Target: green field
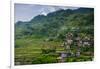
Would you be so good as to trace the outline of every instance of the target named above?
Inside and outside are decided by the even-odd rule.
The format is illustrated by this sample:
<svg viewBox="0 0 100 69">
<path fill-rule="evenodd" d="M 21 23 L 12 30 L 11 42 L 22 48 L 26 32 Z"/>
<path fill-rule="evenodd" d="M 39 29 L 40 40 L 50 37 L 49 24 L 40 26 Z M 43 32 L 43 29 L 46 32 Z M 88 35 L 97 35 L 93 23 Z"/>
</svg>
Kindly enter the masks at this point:
<svg viewBox="0 0 100 69">
<path fill-rule="evenodd" d="M 15 64 L 17 65 L 21 65 L 25 64 L 23 65 L 28 64 L 38 64 L 53 63 L 57 63 L 60 61 L 56 58 L 60 57 L 59 52 L 60 52 L 64 51 L 64 47 L 61 47 L 62 41 L 54 41 L 44 42 L 42 37 L 42 39 L 36 38 L 38 39 L 34 38 L 36 39 L 32 38 L 24 38 L 26 39 L 22 38 L 24 39 L 17 39 L 16 41 L 16 45 L 20 46 L 18 47 L 16 47 L 15 50 L 15 55 L 16 53 L 15 58 Z M 93 56 L 86 54 L 85 55 L 85 51 L 80 57 L 72 57 L 66 58 L 66 62 L 74 62 L 87 61 L 91 61 L 93 58 Z M 55 46 L 56 47 L 56 51 L 54 52 L 46 53 L 42 53 L 42 49 L 47 49 L 45 50 L 51 49 Z M 75 49 L 72 51 L 75 52 Z"/>
</svg>

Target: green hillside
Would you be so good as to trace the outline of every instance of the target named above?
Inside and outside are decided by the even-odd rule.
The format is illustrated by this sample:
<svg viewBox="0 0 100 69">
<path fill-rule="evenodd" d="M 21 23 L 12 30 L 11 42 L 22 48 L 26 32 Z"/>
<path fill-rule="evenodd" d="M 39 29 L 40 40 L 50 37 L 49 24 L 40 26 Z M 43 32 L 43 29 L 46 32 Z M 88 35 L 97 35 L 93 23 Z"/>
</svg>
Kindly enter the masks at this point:
<svg viewBox="0 0 100 69">
<path fill-rule="evenodd" d="M 64 62 L 73 62 L 84 61 L 88 61 L 92 60 L 93 56 L 94 48 L 93 44 L 94 46 L 94 9 L 92 8 L 78 8 L 80 9 L 70 10 L 72 9 L 63 10 L 63 9 L 50 13 L 47 14 L 47 16 L 41 15 L 39 15 L 35 17 L 29 21 L 25 22 L 19 21 L 15 23 L 15 63 L 16 65 L 31 64 L 37 64 L 50 63 L 54 63 L 61 62 L 57 59 L 61 56 L 58 54 L 66 50 L 65 49 L 65 48 L 60 46 L 64 43 L 64 42 L 66 38 L 66 34 L 71 33 L 73 34 L 73 41 L 74 41 L 71 45 L 71 51 L 74 53 L 76 53 L 77 49 L 77 43 L 75 46 L 75 39 L 79 36 L 83 42 L 81 49 L 81 53 L 80 57 L 67 57 Z M 90 44 L 90 46 L 87 46 L 83 47 L 83 44 L 86 42 L 84 41 L 88 41 Z"/>
</svg>

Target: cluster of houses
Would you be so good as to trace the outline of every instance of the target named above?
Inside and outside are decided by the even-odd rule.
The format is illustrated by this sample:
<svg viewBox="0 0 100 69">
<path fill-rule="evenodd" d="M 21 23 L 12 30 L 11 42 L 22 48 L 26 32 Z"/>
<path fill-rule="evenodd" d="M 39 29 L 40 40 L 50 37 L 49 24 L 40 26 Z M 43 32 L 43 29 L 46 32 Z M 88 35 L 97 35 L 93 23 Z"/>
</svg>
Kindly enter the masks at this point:
<svg viewBox="0 0 100 69">
<path fill-rule="evenodd" d="M 90 38 L 86 36 L 83 38 L 82 38 L 78 35 L 77 37 L 73 37 L 75 36 L 71 33 L 67 33 L 69 34 L 66 34 L 66 37 L 62 45 L 60 46 L 64 47 L 65 51 L 61 52 L 60 53 L 60 57 L 58 59 L 61 61 L 59 62 L 64 62 L 64 58 L 75 56 L 73 57 L 80 57 L 81 53 L 81 47 L 86 47 L 86 46 L 90 47 L 93 46 L 93 42 L 94 44 L 93 39 L 94 38 Z M 75 52 L 71 51 L 71 46 L 73 46 L 73 44 L 76 45 L 77 49 L 77 51 Z"/>
<path fill-rule="evenodd" d="M 64 50 L 59 52 L 59 57 L 57 58 L 58 62 L 65 62 L 65 58 L 70 57 L 80 57 L 81 53 L 81 48 L 88 47 L 90 47 L 94 45 L 94 41 L 93 38 L 87 37 L 86 35 L 83 39 L 80 35 L 75 36 L 74 34 L 69 32 L 70 33 L 67 33 L 63 42 L 62 45 L 59 46 L 64 48 Z M 42 53 L 46 53 L 44 54 L 48 53 L 47 54 L 50 52 L 51 53 L 52 52 L 56 52 L 56 47 L 51 49 L 43 49 L 46 47 L 42 47 L 41 51 L 42 49 Z M 73 52 L 71 48 L 73 47 L 71 46 L 76 46 L 76 52 Z M 45 46 L 44 44 L 43 46 Z M 51 47 L 50 46 L 50 48 L 51 48 Z"/>
</svg>

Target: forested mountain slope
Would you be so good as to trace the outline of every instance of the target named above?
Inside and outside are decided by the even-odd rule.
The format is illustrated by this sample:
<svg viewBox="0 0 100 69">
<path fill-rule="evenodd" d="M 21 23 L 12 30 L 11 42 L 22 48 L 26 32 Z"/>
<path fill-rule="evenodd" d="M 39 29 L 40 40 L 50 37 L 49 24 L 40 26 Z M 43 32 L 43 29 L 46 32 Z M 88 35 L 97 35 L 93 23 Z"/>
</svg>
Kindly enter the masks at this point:
<svg viewBox="0 0 100 69">
<path fill-rule="evenodd" d="M 94 10 L 93 8 L 78 8 L 80 9 L 70 10 L 72 9 L 63 10 L 63 9 L 47 14 L 47 16 L 41 15 L 39 15 L 35 17 L 29 21 L 25 22 L 19 21 L 15 23 L 15 34 L 16 38 L 20 38 L 25 36 L 32 35 L 52 37 L 58 37 L 60 35 L 64 36 L 64 34 L 70 31 L 74 33 L 75 32 L 80 32 L 84 33 L 84 32 L 89 34 L 93 34 L 93 30 L 92 32 L 93 28 L 94 16 L 93 14 Z"/>
</svg>

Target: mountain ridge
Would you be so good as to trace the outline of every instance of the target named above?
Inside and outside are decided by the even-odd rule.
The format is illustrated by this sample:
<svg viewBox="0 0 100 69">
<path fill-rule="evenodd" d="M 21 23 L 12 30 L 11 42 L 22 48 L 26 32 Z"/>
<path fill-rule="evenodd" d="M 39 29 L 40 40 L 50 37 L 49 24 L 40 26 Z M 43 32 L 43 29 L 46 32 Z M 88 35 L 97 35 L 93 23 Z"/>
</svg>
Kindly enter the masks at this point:
<svg viewBox="0 0 100 69">
<path fill-rule="evenodd" d="M 86 26 L 93 25 L 93 20 L 94 20 L 93 16 L 94 18 L 93 12 L 94 14 L 94 9 L 92 8 L 77 8 L 79 9 L 70 10 L 72 9 L 62 10 L 63 9 L 50 13 L 48 13 L 47 16 L 42 15 L 38 15 L 34 17 L 34 18 L 29 21 L 25 22 L 21 21 L 19 21 L 16 23 L 15 24 L 15 34 L 16 38 L 18 36 L 22 37 L 20 36 L 33 35 L 40 35 L 51 36 L 55 37 L 56 35 L 61 33 L 61 32 L 59 33 L 59 29 L 60 31 L 63 26 L 67 29 L 65 29 L 61 30 L 64 31 L 65 31 L 64 34 L 68 31 L 69 28 L 72 32 L 72 29 L 70 28 L 75 27 L 75 29 L 80 26 L 81 29 L 81 24 L 84 28 Z"/>
</svg>

